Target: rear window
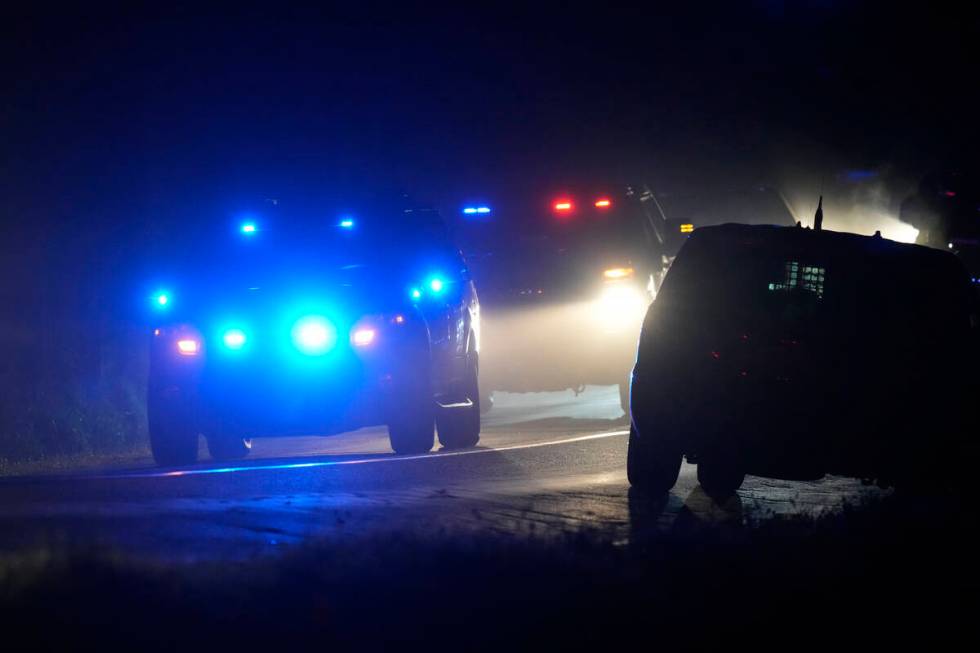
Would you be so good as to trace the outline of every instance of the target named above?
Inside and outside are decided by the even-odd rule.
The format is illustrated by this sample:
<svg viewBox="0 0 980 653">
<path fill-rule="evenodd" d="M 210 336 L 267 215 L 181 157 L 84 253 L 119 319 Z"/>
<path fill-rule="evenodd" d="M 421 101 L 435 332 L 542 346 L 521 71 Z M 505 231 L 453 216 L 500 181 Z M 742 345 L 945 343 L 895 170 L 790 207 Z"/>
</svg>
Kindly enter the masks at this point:
<svg viewBox="0 0 980 653">
<path fill-rule="evenodd" d="M 909 255 L 908 250 L 886 249 L 872 254 L 862 248 L 796 248 L 752 237 L 726 239 L 691 239 L 670 270 L 658 300 L 665 308 L 699 322 L 699 328 L 718 330 L 783 328 L 793 331 L 818 328 L 839 336 L 856 338 L 899 337 L 926 339 L 968 329 L 970 305 L 964 278 L 945 257 Z"/>
</svg>

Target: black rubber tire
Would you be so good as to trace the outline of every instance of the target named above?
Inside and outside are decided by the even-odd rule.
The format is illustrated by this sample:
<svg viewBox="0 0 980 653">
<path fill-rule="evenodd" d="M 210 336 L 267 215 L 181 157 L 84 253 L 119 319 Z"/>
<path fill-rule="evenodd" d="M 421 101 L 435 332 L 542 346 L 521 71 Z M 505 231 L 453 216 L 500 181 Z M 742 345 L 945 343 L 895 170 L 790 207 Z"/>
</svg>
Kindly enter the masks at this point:
<svg viewBox="0 0 980 653">
<path fill-rule="evenodd" d="M 445 449 L 460 449 L 474 446 L 479 442 L 481 423 L 481 400 L 479 392 L 479 383 L 478 364 L 474 359 L 467 367 L 467 378 L 460 394 L 471 402 L 469 407 L 440 408 L 437 413 L 436 420 L 439 441 Z"/>
<path fill-rule="evenodd" d="M 405 415 L 393 417 L 388 425 L 390 444 L 395 453 L 406 455 L 416 455 L 430 452 L 435 442 L 434 415 L 430 404 L 426 407 L 418 406 L 414 408 L 405 407 Z"/>
<path fill-rule="evenodd" d="M 416 455 L 430 452 L 435 443 L 435 401 L 432 386 L 432 375 L 428 347 L 406 353 L 405 365 L 407 371 L 396 378 L 385 410 L 391 448 L 396 453 L 404 455 Z"/>
<path fill-rule="evenodd" d="M 212 458 L 218 461 L 237 460 L 246 457 L 250 452 L 252 444 L 251 439 L 222 434 L 218 435 L 208 435 L 206 439 L 209 452 Z"/>
<path fill-rule="evenodd" d="M 676 484 L 682 461 L 682 453 L 651 438 L 644 438 L 639 436 L 634 425 L 631 424 L 627 456 L 627 476 L 631 485 L 644 493 L 652 495 L 661 495 L 666 493 Z"/>
<path fill-rule="evenodd" d="M 698 481 L 705 493 L 717 503 L 722 503 L 732 497 L 742 485 L 746 474 L 739 466 L 732 456 L 721 454 L 702 456 L 698 461 L 697 470 Z"/>
<path fill-rule="evenodd" d="M 169 399 L 150 395 L 148 402 L 148 429 L 152 455 L 157 465 L 166 467 L 187 465 L 195 463 L 198 457 L 199 429 L 193 416 L 193 409 L 179 399 Z"/>
</svg>

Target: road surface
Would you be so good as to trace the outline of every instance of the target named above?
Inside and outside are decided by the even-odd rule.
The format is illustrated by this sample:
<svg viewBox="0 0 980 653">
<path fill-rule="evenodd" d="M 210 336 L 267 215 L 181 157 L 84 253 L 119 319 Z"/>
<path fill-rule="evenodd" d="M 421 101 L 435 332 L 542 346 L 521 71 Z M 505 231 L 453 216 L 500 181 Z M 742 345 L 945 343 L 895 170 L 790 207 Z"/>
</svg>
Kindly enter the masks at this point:
<svg viewBox="0 0 980 653">
<path fill-rule="evenodd" d="M 243 557 L 274 552 L 315 537 L 350 537 L 378 532 L 488 531 L 547 537 L 581 529 L 600 529 L 608 536 L 627 541 L 640 520 L 643 527 L 669 529 L 705 521 L 752 525 L 778 514 L 838 510 L 844 503 L 880 493 L 849 479 L 829 478 L 817 483 L 788 482 L 748 477 L 737 499 L 717 507 L 698 489 L 694 467 L 685 464 L 677 485 L 662 505 L 631 503 L 625 473 L 627 429 L 615 387 L 588 386 L 583 393 L 496 394 L 494 409 L 485 416 L 481 444 L 474 449 L 400 457 L 390 453 L 385 429 L 373 428 L 327 438 L 258 439 L 249 458 L 232 466 L 212 463 L 204 453 L 200 464 L 180 469 L 157 469 L 148 458 L 141 464 L 66 474 L 0 479 L 0 554 L 47 546 L 108 547 L 138 556 L 184 560 Z"/>
</svg>

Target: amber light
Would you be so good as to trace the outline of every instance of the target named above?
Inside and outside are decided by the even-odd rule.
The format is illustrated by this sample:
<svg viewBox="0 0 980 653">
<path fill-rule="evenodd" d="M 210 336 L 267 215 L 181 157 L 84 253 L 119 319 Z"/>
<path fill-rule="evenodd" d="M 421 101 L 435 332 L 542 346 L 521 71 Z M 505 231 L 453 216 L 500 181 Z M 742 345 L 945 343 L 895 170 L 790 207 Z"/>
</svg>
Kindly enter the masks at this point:
<svg viewBox="0 0 980 653">
<path fill-rule="evenodd" d="M 621 267 L 617 268 L 612 268 L 604 270 L 603 275 L 606 279 L 620 279 L 629 278 L 634 275 L 634 270 L 630 267 Z"/>
</svg>

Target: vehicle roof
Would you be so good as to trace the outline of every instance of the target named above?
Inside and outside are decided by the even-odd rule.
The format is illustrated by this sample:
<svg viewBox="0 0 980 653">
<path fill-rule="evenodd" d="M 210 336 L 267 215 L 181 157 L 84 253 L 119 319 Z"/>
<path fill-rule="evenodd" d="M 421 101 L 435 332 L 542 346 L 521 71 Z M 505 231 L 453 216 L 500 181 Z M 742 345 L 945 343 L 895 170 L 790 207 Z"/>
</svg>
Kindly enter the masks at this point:
<svg viewBox="0 0 980 653">
<path fill-rule="evenodd" d="M 783 198 L 776 189 L 764 186 L 751 188 L 705 190 L 695 194 L 660 193 L 655 197 L 665 213 L 667 219 L 675 223 L 691 223 L 697 226 L 717 225 L 729 222 L 736 222 L 740 224 L 794 226 L 796 221 Z"/>
<path fill-rule="evenodd" d="M 767 225 L 748 225 L 731 223 L 697 228 L 690 236 L 690 241 L 713 245 L 729 245 L 734 241 L 762 246 L 772 250 L 785 249 L 794 252 L 803 252 L 815 256 L 868 258 L 885 256 L 889 258 L 902 257 L 908 264 L 953 268 L 965 272 L 957 258 L 948 252 L 920 245 L 902 243 L 881 237 L 826 230 L 815 230 L 798 226 L 790 227 Z"/>
</svg>

